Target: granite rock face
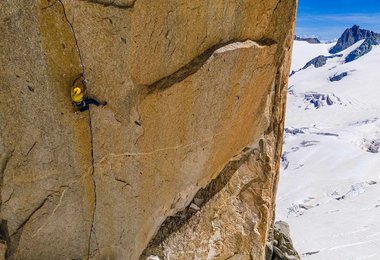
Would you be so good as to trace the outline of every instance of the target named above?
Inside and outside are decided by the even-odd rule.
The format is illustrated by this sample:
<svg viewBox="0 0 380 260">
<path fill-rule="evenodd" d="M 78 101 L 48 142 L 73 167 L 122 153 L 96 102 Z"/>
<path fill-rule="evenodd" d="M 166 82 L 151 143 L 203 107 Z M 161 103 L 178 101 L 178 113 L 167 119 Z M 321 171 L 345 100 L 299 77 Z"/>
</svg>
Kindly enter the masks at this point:
<svg viewBox="0 0 380 260">
<path fill-rule="evenodd" d="M 292 242 L 290 235 L 290 231 L 289 226 L 286 222 L 282 221 L 276 222 L 272 231 L 273 240 L 268 243 L 267 246 L 266 256 L 266 260 L 299 260 L 301 259 L 298 253 L 295 249 Z"/>
<path fill-rule="evenodd" d="M 0 119 L 0 201 L 1 237 L 5 242 L 7 259 L 137 259 L 150 252 L 180 260 L 190 251 L 195 256 L 214 258 L 233 255 L 263 259 L 268 230 L 272 224 L 282 140 L 285 101 L 297 1 L 261 0 L 226 1 L 144 0 L 88 0 L 80 1 L 58 0 L 6 0 L 0 2 L 0 27 L 2 34 L 0 49 Z M 106 107 L 92 107 L 87 112 L 75 114 L 71 106 L 70 84 L 81 73 L 85 73 L 88 94 L 108 103 Z M 192 212 L 179 228 L 169 217 L 188 211 Z"/>
</svg>

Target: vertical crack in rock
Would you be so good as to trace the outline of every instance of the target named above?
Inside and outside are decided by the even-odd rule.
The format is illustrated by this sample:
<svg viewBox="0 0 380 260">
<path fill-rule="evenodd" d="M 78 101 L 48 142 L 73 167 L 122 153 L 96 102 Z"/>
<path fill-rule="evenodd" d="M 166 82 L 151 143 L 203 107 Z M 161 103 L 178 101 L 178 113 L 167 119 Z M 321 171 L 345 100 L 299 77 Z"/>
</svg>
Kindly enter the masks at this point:
<svg viewBox="0 0 380 260">
<path fill-rule="evenodd" d="M 135 0 L 132 2 L 128 4 L 126 3 L 117 3 L 116 0 L 109 0 L 111 1 L 103 0 L 82 0 L 82 1 L 101 5 L 105 7 L 113 7 L 121 9 L 130 9 L 134 8 L 134 6 L 137 0 Z"/>
<path fill-rule="evenodd" d="M 258 41 L 247 39 L 243 40 L 235 39 L 229 41 L 216 44 L 209 48 L 205 51 L 191 60 L 191 61 L 173 73 L 160 79 L 157 81 L 147 86 L 149 90 L 149 92 L 153 92 L 155 90 L 163 90 L 172 86 L 173 85 L 182 81 L 188 77 L 194 74 L 201 69 L 204 64 L 214 55 L 217 50 L 230 45 L 237 44 L 242 44 L 246 42 L 250 41 L 259 45 L 260 46 L 270 46 L 277 43 L 271 39 L 262 39 Z M 234 47 L 232 45 L 231 48 L 241 48 L 241 46 Z"/>
<path fill-rule="evenodd" d="M 82 70 L 84 80 L 86 80 L 85 75 L 85 68 L 82 57 L 80 48 L 79 47 L 78 41 L 76 35 L 73 25 L 69 20 L 67 16 L 66 9 L 62 1 L 63 0 L 58 0 L 62 7 L 64 16 L 69 26 L 73 36 L 75 43 L 75 44 L 79 58 Z"/>
<path fill-rule="evenodd" d="M 94 151 L 93 146 L 94 148 L 93 139 L 93 134 L 91 116 L 91 110 L 89 109 L 88 117 L 89 121 L 90 134 L 91 148 L 91 175 L 94 193 L 94 203 L 92 215 L 91 227 L 89 236 L 88 247 L 88 259 L 90 258 L 91 252 L 91 247 L 92 235 L 94 235 L 95 239 L 96 242 L 96 236 L 95 226 L 96 216 L 97 197 L 96 188 L 96 178 L 94 172 L 95 174 L 94 157 Z"/>
<path fill-rule="evenodd" d="M 162 243 L 173 233 L 177 231 L 190 220 L 193 215 L 198 211 L 227 185 L 235 172 L 246 162 L 247 162 L 251 155 L 260 152 L 258 148 L 245 147 L 241 153 L 230 160 L 216 178 L 212 180 L 205 188 L 201 188 L 196 194 L 188 206 L 183 210 L 178 212 L 173 216 L 167 217 L 154 236 L 150 241 L 148 245 L 141 255 L 140 260 L 152 254 L 155 249 L 159 248 Z M 197 205 L 198 209 L 193 209 L 192 205 Z"/>
<path fill-rule="evenodd" d="M 88 241 L 88 249 L 87 256 L 89 260 L 91 253 L 91 246 L 92 236 L 94 236 L 96 241 L 95 227 L 96 213 L 97 200 L 96 191 L 96 180 L 95 176 L 94 151 L 94 139 L 92 126 L 91 109 L 88 109 L 88 121 L 90 133 L 91 158 L 91 175 L 93 191 L 94 195 L 93 196 L 94 200 L 93 204 L 91 224 Z M 66 9 L 62 1 L 63 0 L 58 0 L 61 4 L 64 16 L 70 28 L 75 43 L 81 66 L 82 71 L 82 75 L 85 85 L 85 89 L 87 89 L 86 81 L 85 68 L 80 48 L 78 42 L 73 24 L 69 20 L 67 16 Z"/>
</svg>

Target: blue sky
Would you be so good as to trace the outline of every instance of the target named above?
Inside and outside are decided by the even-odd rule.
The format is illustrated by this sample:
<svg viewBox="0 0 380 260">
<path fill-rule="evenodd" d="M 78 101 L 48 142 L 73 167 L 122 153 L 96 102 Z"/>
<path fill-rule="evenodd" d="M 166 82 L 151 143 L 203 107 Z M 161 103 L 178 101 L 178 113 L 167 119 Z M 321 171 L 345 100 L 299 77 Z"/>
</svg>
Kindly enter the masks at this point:
<svg viewBox="0 0 380 260">
<path fill-rule="evenodd" d="M 352 25 L 357 24 L 362 28 L 372 30 L 380 33 L 380 0 L 299 0 L 296 31 L 296 35 L 301 36 L 317 36 L 323 40 L 329 40 L 339 38 L 345 28 L 352 27 Z"/>
</svg>

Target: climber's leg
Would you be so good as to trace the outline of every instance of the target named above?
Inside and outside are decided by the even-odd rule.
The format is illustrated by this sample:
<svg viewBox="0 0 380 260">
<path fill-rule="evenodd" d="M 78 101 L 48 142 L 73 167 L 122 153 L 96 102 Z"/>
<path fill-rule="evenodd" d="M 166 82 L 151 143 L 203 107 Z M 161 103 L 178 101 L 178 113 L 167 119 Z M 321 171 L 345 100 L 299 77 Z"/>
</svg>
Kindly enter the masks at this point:
<svg viewBox="0 0 380 260">
<path fill-rule="evenodd" d="M 89 104 L 93 104 L 97 106 L 101 105 L 99 104 L 101 103 L 96 100 L 91 98 L 87 98 L 83 101 L 87 104 L 88 107 Z"/>
<path fill-rule="evenodd" d="M 82 102 L 77 105 L 79 106 L 77 106 L 80 112 L 83 112 L 89 109 L 89 102 L 88 104 L 87 100 L 86 100 L 82 101 Z"/>
<path fill-rule="evenodd" d="M 86 98 L 81 102 L 78 104 L 78 103 L 75 105 L 81 113 L 89 109 L 89 105 L 92 104 L 96 105 L 97 106 L 102 105 L 104 106 L 108 103 L 106 102 L 100 103 L 100 102 L 94 99 L 90 98 Z"/>
</svg>

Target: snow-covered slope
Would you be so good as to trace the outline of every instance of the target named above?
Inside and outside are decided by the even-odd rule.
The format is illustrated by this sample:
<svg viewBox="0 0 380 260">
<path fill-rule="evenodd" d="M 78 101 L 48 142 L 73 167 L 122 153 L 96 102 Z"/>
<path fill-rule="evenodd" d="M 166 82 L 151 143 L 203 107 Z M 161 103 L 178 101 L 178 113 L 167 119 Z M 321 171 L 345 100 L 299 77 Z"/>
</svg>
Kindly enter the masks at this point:
<svg viewBox="0 0 380 260">
<path fill-rule="evenodd" d="M 277 198 L 277 218 L 289 222 L 295 247 L 305 259 L 380 259 L 380 81 L 380 46 L 374 46 L 371 52 L 350 63 L 344 63 L 344 58 L 364 41 L 360 41 L 342 52 L 343 56 L 328 59 L 327 64 L 319 68 L 312 66 L 293 75 L 290 79 L 287 107 L 285 139 L 283 151 L 280 184 Z M 313 44 L 295 41 L 293 53 L 293 70 L 297 70 L 304 66 L 309 60 L 319 55 L 329 55 L 328 50 L 334 44 Z M 331 82 L 329 78 L 347 71 L 347 76 L 338 81 Z"/>
<path fill-rule="evenodd" d="M 294 48 L 292 60 L 291 70 L 295 71 L 303 67 L 306 63 L 308 61 L 318 56 L 319 55 L 326 55 L 326 56 L 330 55 L 329 53 L 329 49 L 336 43 L 324 44 L 311 44 L 305 41 L 294 41 Z M 301 50 L 303 51 L 295 52 L 295 51 L 297 50 Z"/>
</svg>

